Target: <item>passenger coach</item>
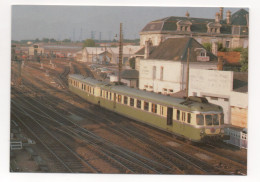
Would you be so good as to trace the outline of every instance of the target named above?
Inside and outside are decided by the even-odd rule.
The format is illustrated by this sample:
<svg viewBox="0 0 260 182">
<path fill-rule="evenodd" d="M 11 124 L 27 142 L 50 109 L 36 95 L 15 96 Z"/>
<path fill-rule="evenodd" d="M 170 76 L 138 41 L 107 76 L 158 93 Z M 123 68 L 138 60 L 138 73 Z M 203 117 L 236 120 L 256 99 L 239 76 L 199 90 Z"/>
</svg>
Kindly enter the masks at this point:
<svg viewBox="0 0 260 182">
<path fill-rule="evenodd" d="M 89 77 L 86 78 L 81 75 L 71 74 L 73 75 L 69 75 L 69 89 L 73 92 L 90 102 L 112 111 L 163 130 L 167 131 L 186 138 L 192 141 L 198 142 L 213 138 L 222 139 L 227 137 L 224 134 L 224 116 L 222 107 L 208 103 L 207 98 L 195 97 L 190 97 L 186 99 L 175 98 L 150 92 L 140 90 L 121 85 L 113 85 L 109 83 L 101 82 Z"/>
</svg>

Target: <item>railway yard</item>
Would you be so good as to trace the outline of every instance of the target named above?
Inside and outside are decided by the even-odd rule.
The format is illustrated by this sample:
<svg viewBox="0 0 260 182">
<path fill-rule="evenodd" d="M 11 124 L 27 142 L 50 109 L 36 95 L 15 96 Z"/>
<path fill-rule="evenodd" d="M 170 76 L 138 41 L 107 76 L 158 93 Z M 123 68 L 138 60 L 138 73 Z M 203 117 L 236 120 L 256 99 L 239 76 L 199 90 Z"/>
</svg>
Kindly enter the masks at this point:
<svg viewBox="0 0 260 182">
<path fill-rule="evenodd" d="M 21 81 L 19 81 L 19 64 L 12 62 L 11 107 L 11 140 L 22 141 L 22 149 L 18 150 L 11 150 L 10 167 L 10 171 L 15 172 L 29 172 L 76 173 L 151 174 L 174 174 L 225 175 L 247 175 L 247 150 L 234 147 L 221 142 L 217 142 L 209 144 L 204 144 L 192 143 L 171 134 L 159 130 L 91 104 L 74 94 L 68 90 L 68 74 L 81 74 L 85 76 L 97 77 L 96 72 L 91 72 L 89 68 L 86 64 L 74 62 L 62 59 L 56 59 L 51 61 L 49 60 L 44 60 L 40 63 L 36 62 L 26 62 L 21 65 Z"/>
</svg>

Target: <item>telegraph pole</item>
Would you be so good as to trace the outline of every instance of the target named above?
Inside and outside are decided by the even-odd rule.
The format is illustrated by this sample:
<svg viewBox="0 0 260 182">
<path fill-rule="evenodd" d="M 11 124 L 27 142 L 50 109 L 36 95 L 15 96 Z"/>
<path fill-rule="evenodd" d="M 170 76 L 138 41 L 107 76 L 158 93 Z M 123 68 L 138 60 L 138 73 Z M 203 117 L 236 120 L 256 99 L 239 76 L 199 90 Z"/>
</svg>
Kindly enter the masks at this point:
<svg viewBox="0 0 260 182">
<path fill-rule="evenodd" d="M 121 81 L 121 76 L 122 64 L 123 48 L 123 40 L 122 27 L 122 23 L 120 23 L 120 30 L 119 45 L 119 56 L 118 71 L 118 81 L 119 85 Z"/>
<path fill-rule="evenodd" d="M 190 48 L 188 48 L 187 61 L 187 66 L 186 81 L 186 97 L 188 100 L 188 96 L 189 84 L 189 58 L 190 54 L 189 56 L 190 52 Z"/>
</svg>

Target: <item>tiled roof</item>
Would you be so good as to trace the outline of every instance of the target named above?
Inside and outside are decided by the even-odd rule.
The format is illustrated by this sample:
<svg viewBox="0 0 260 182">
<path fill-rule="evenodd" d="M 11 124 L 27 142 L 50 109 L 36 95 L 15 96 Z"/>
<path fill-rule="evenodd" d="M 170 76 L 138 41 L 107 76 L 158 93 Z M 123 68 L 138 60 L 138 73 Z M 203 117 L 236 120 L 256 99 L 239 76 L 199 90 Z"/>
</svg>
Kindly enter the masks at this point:
<svg viewBox="0 0 260 182">
<path fill-rule="evenodd" d="M 233 65 L 240 65 L 240 52 L 218 52 L 218 56 L 224 57 L 223 58 L 224 64 Z"/>
<path fill-rule="evenodd" d="M 121 74 L 121 77 L 124 79 L 138 79 L 139 77 L 139 72 L 137 70 L 133 69 L 126 69 L 128 70 L 124 70 Z"/>
<path fill-rule="evenodd" d="M 149 59 L 160 59 L 164 60 L 185 61 L 187 60 L 187 56 L 188 48 L 190 48 L 190 61 L 193 62 L 197 60 L 198 52 L 195 50 L 202 49 L 206 50 L 205 48 L 194 39 L 189 37 L 184 37 L 186 38 L 170 38 L 166 40 L 162 43 L 155 49 L 153 51 L 149 56 Z M 217 57 L 211 53 L 212 52 L 207 51 L 207 55 L 210 57 L 210 61 L 217 61 Z"/>
</svg>

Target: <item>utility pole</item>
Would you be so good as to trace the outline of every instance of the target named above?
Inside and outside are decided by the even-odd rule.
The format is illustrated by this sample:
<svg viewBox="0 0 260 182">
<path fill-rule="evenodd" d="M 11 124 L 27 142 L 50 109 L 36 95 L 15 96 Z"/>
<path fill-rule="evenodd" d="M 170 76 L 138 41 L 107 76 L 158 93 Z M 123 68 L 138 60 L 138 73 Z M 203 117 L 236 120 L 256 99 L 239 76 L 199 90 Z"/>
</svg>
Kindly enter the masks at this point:
<svg viewBox="0 0 260 182">
<path fill-rule="evenodd" d="M 120 23 L 120 30 L 119 45 L 119 56 L 118 71 L 118 81 L 119 85 L 121 81 L 121 76 L 122 64 L 123 48 L 123 40 L 122 27 L 122 23 Z"/>
<path fill-rule="evenodd" d="M 190 48 L 188 48 L 187 61 L 187 66 L 186 81 L 186 99 L 188 99 L 188 95 L 189 85 L 189 60 L 190 52 Z"/>
</svg>

